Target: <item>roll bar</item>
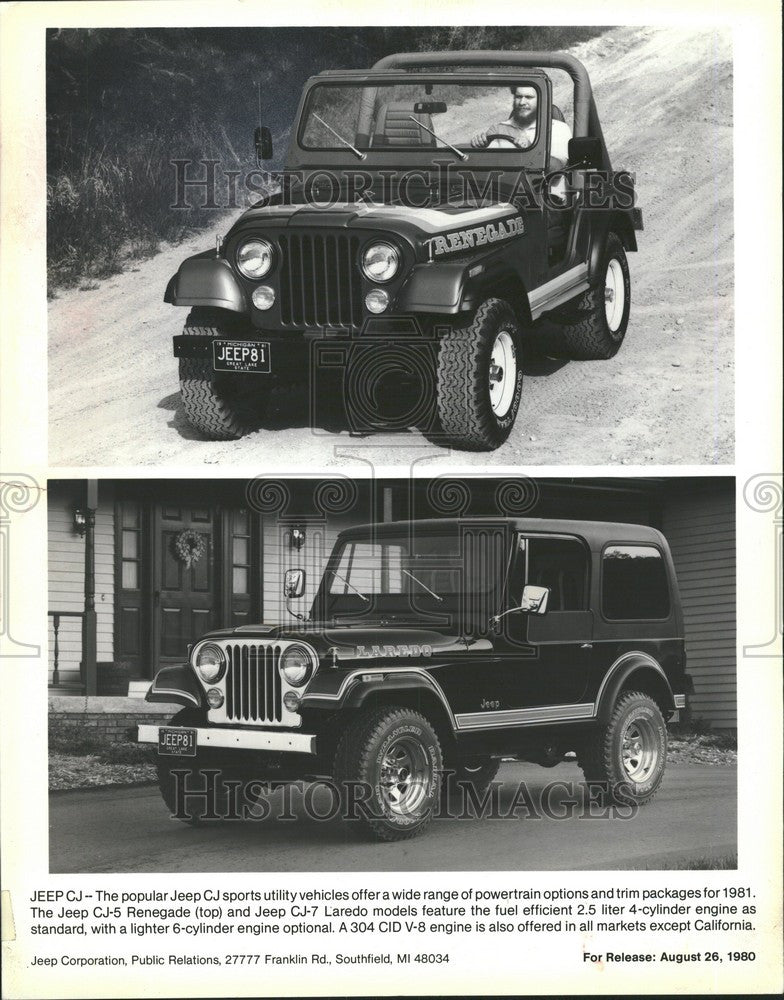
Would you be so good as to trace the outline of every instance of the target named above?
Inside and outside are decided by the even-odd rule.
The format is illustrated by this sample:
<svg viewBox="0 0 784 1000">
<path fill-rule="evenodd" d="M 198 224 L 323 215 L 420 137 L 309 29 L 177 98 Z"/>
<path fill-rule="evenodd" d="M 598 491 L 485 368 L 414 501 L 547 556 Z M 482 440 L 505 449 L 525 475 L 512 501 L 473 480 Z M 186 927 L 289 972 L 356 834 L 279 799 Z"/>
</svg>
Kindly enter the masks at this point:
<svg viewBox="0 0 784 1000">
<path fill-rule="evenodd" d="M 607 153 L 593 99 L 592 90 L 588 72 L 580 61 L 567 53 L 549 52 L 528 52 L 505 50 L 457 50 L 457 51 L 398 53 L 384 57 L 374 64 L 371 71 L 447 65 L 478 66 L 507 66 L 536 67 L 560 69 L 568 73 L 574 84 L 574 137 L 597 136 L 602 142 L 604 160 L 608 160 Z M 375 88 L 364 88 L 360 105 L 358 124 L 358 141 L 368 142 L 376 94 Z"/>
</svg>

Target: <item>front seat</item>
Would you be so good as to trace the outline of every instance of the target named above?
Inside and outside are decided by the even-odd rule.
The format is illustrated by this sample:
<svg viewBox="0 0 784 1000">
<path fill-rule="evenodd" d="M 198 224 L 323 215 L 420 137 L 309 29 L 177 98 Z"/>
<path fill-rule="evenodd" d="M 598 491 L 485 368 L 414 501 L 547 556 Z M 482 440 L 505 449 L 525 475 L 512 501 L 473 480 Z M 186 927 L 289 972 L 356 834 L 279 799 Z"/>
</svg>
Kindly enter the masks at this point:
<svg viewBox="0 0 784 1000">
<path fill-rule="evenodd" d="M 415 124 L 409 116 L 413 116 L 424 125 L 432 129 L 432 119 L 430 114 L 414 114 L 414 105 L 403 102 L 391 102 L 381 106 L 377 115 L 372 146 L 419 146 L 433 149 L 435 145 L 435 138 Z"/>
</svg>

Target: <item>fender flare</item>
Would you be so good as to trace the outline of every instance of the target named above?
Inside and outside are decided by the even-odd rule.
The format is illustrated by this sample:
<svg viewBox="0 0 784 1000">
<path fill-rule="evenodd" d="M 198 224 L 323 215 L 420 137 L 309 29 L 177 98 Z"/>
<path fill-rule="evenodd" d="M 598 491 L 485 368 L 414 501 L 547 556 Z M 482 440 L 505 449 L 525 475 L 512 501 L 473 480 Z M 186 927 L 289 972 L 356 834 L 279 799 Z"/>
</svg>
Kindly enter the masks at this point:
<svg viewBox="0 0 784 1000">
<path fill-rule="evenodd" d="M 457 729 L 455 718 L 444 693 L 440 686 L 426 670 L 416 668 L 401 670 L 379 667 L 354 670 L 346 677 L 342 679 L 338 690 L 334 692 L 315 691 L 311 694 L 306 692 L 302 700 L 302 709 L 329 709 L 330 711 L 361 708 L 367 701 L 380 693 L 387 694 L 391 692 L 424 692 L 437 698 L 450 722 L 453 732 Z"/>
<path fill-rule="evenodd" d="M 649 678 L 654 677 L 658 689 L 663 696 L 665 710 L 675 711 L 675 698 L 669 681 L 662 667 L 654 657 L 641 651 L 633 651 L 624 654 L 615 661 L 606 674 L 597 693 L 594 709 L 596 720 L 601 723 L 608 723 L 619 693 L 629 679 L 638 672 L 645 673 Z"/>
<path fill-rule="evenodd" d="M 155 676 L 145 698 L 146 702 L 175 703 L 191 708 L 205 708 L 203 693 L 188 663 L 171 666 L 163 667 Z"/>
<path fill-rule="evenodd" d="M 452 315 L 473 313 L 486 297 L 500 297 L 508 300 L 524 324 L 530 320 L 530 310 L 526 288 L 521 278 L 507 263 L 502 256 L 474 260 L 469 263 L 445 262 L 438 264 L 420 264 L 413 267 L 398 295 L 395 305 L 396 311 L 403 313 L 422 313 Z"/>
<path fill-rule="evenodd" d="M 168 283 L 164 297 L 165 302 L 178 306 L 203 306 L 219 308 L 237 313 L 249 314 L 250 310 L 246 293 L 226 260 L 215 257 L 214 252 L 206 252 L 185 260 Z"/>
<path fill-rule="evenodd" d="M 633 221 L 628 213 L 621 210 L 609 213 L 604 213 L 598 218 L 594 220 L 590 236 L 590 250 L 588 264 L 588 278 L 591 285 L 604 277 L 600 273 L 601 259 L 603 255 L 609 232 L 613 231 L 619 236 L 626 251 L 631 253 L 638 250 Z"/>
</svg>

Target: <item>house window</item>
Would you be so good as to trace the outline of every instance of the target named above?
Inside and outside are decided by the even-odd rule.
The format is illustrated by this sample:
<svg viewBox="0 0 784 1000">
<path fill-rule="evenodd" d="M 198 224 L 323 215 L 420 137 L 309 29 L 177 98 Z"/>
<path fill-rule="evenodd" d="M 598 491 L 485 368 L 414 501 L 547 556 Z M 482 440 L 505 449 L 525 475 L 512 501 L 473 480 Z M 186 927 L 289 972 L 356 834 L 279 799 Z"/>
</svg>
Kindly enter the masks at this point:
<svg viewBox="0 0 784 1000">
<path fill-rule="evenodd" d="M 250 555 L 251 551 L 250 522 L 248 511 L 244 508 L 233 512 L 232 521 L 232 591 L 234 595 L 248 595 L 250 591 Z"/>
<path fill-rule="evenodd" d="M 121 505 L 121 584 L 123 590 L 136 590 L 140 589 L 141 541 L 141 513 L 139 504 L 131 501 L 123 501 Z"/>
<path fill-rule="evenodd" d="M 610 545 L 605 548 L 603 555 L 602 582 L 602 610 L 605 618 L 613 620 L 658 620 L 668 618 L 670 610 L 670 602 L 666 570 L 661 552 L 653 546 L 637 545 Z"/>
</svg>

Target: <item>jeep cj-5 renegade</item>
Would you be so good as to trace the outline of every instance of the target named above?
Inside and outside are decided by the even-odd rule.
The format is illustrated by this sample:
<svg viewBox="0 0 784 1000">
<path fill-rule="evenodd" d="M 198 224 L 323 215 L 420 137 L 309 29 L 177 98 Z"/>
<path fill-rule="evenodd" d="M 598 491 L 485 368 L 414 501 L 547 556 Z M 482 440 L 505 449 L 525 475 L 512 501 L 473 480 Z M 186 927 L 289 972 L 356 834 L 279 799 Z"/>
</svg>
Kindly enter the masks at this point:
<svg viewBox="0 0 784 1000">
<path fill-rule="evenodd" d="M 250 625 L 210 632 L 190 650 L 190 663 L 160 669 L 146 699 L 183 705 L 167 726 L 139 725 L 138 741 L 155 746 L 161 793 L 172 814 L 194 821 L 226 814 L 230 780 L 251 789 L 301 779 L 332 779 L 345 806 L 354 795 L 353 826 L 388 841 L 421 833 L 444 798 L 471 785 L 484 794 L 504 758 L 553 766 L 571 751 L 602 800 L 645 804 L 662 782 L 667 748 L 666 721 L 682 708 L 691 685 L 685 667 L 682 614 L 671 556 L 665 538 L 654 528 L 625 524 L 556 520 L 480 519 L 394 522 L 347 529 L 339 535 L 307 616 L 288 604 L 305 592 L 304 570 L 288 570 L 283 583 L 291 625 Z M 210 780 L 215 806 L 209 810 L 203 800 Z"/>
<path fill-rule="evenodd" d="M 166 288 L 165 302 L 192 307 L 182 335 L 174 338 L 184 412 L 193 426 L 211 439 L 236 439 L 260 423 L 273 386 L 305 381 L 318 386 L 318 374 L 337 367 L 350 429 L 371 430 L 376 411 L 368 403 L 380 382 L 401 370 L 417 384 L 422 405 L 411 410 L 411 423 L 442 444 L 470 450 L 493 450 L 509 437 L 522 394 L 522 360 L 529 349 L 573 359 L 607 359 L 617 352 L 627 331 L 631 287 L 625 251 L 634 251 L 643 215 L 634 205 L 634 178 L 612 170 L 585 67 L 570 54 L 499 51 L 398 54 L 384 58 L 369 71 L 327 71 L 306 82 L 278 191 L 244 212 L 216 248 L 184 261 Z M 565 71 L 573 80 L 572 130 L 553 101 L 553 83 L 542 66 Z M 272 156 L 271 129 L 258 127 L 255 138 L 259 163 Z M 525 128 L 507 116 L 523 97 L 526 102 Z M 416 351 L 417 337 L 430 348 Z"/>
</svg>

